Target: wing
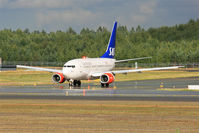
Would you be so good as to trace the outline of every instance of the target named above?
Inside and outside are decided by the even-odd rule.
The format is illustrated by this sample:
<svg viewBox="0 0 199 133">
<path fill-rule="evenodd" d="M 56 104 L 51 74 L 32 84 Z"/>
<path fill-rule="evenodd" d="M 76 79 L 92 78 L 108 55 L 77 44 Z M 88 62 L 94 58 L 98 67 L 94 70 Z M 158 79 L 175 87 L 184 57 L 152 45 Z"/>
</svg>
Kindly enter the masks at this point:
<svg viewBox="0 0 199 133">
<path fill-rule="evenodd" d="M 39 71 L 43 71 L 54 72 L 62 73 L 62 70 L 53 69 L 43 68 L 37 67 L 25 66 L 21 65 L 17 65 L 17 68 L 22 68 L 31 69 Z"/>
<path fill-rule="evenodd" d="M 113 71 L 110 72 L 117 74 L 122 73 L 135 72 L 148 71 L 161 70 L 175 69 L 182 67 L 183 66 L 175 66 L 173 67 L 163 67 L 151 68 L 137 69 L 129 70 L 125 70 Z"/>
<path fill-rule="evenodd" d="M 96 77 L 100 77 L 102 74 L 107 73 L 112 73 L 117 74 L 124 73 L 135 72 L 148 71 L 161 70 L 176 69 L 181 67 L 185 67 L 183 66 L 175 66 L 171 67 L 164 67 L 150 68 L 139 69 L 125 70 L 111 71 L 102 72 L 98 73 L 92 73 L 91 76 Z"/>
</svg>

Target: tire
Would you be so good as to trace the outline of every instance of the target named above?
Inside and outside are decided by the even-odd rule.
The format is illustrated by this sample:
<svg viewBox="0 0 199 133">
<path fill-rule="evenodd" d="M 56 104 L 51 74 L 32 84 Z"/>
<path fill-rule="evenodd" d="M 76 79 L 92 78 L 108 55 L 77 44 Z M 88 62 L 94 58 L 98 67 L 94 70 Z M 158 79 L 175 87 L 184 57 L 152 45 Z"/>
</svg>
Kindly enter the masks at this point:
<svg viewBox="0 0 199 133">
<path fill-rule="evenodd" d="M 106 88 L 110 87 L 109 86 L 108 82 L 107 84 L 106 82 Z"/>
<path fill-rule="evenodd" d="M 78 83 L 78 81 L 76 80 L 74 80 L 73 84 L 75 87 Z"/>
<path fill-rule="evenodd" d="M 77 82 L 78 87 L 82 86 L 81 85 L 81 81 L 79 79 Z"/>
<path fill-rule="evenodd" d="M 101 82 L 101 86 L 103 89 L 105 84 L 103 82 L 102 84 Z"/>
<path fill-rule="evenodd" d="M 69 87 L 73 86 L 73 83 L 71 82 L 69 82 Z"/>
</svg>

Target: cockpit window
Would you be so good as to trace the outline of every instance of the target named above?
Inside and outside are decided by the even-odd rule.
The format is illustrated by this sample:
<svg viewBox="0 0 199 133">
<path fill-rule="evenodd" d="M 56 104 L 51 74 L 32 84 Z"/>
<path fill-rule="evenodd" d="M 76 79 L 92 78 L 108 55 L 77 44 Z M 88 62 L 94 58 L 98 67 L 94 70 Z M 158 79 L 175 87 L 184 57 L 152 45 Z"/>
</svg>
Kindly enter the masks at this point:
<svg viewBox="0 0 199 133">
<path fill-rule="evenodd" d="M 69 67 L 74 68 L 75 68 L 75 65 L 64 65 L 64 67 L 66 67 L 71 68 Z"/>
</svg>

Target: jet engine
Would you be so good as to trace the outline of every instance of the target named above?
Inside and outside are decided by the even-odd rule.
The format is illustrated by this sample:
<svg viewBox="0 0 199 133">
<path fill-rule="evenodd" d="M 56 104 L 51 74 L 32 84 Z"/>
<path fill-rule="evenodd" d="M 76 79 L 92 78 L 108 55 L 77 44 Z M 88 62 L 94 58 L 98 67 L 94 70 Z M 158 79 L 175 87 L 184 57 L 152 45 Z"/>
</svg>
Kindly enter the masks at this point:
<svg viewBox="0 0 199 133">
<path fill-rule="evenodd" d="M 64 73 L 57 73 L 52 76 L 52 80 L 56 83 L 61 83 L 65 82 L 65 78 L 63 74 Z"/>
<path fill-rule="evenodd" d="M 102 84 L 109 84 L 113 82 L 114 82 L 115 78 L 115 76 L 111 73 L 103 73 L 105 74 L 101 75 L 100 80 Z"/>
</svg>

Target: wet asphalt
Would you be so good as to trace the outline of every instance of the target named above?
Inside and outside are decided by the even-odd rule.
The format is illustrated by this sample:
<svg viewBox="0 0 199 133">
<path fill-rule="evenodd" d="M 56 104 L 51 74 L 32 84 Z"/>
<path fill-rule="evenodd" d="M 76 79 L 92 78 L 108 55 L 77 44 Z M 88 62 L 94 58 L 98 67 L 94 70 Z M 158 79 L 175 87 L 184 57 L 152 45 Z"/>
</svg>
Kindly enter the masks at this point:
<svg viewBox="0 0 199 133">
<path fill-rule="evenodd" d="M 101 88 L 99 83 L 94 82 L 90 81 L 90 83 L 82 83 L 82 87 L 69 87 L 67 83 L 65 84 L 38 85 L 18 86 L 0 86 L 0 99 L 43 99 L 66 100 L 118 100 L 147 101 L 194 101 L 199 102 L 199 91 L 191 91 L 187 89 L 189 85 L 199 85 L 199 77 L 192 77 L 190 78 L 164 79 L 153 80 L 131 81 L 119 82 L 115 82 L 111 84 L 109 88 Z"/>
</svg>

